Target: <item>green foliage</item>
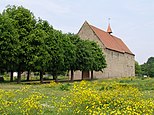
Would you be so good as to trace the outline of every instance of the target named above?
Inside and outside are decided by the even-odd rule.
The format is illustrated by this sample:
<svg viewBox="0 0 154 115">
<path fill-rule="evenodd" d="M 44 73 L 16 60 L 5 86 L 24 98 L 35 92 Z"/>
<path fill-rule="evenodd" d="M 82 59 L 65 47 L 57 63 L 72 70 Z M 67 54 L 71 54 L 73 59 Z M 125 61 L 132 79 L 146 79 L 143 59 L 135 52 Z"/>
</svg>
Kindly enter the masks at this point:
<svg viewBox="0 0 154 115">
<path fill-rule="evenodd" d="M 98 71 L 102 71 L 102 69 L 106 67 L 106 63 L 105 58 L 103 54 L 102 50 L 95 42 L 87 40 L 84 40 L 80 41 L 77 45 L 77 62 L 79 65 L 79 69 L 84 71 L 84 70 L 88 71 L 86 70 L 91 71 L 89 70 L 94 71 L 92 70 Z"/>
<path fill-rule="evenodd" d="M 53 34 L 49 36 L 49 39 L 48 37 L 46 42 L 50 45 L 48 45 L 49 50 L 48 48 L 48 53 L 50 54 L 51 58 L 52 59 L 48 61 L 50 62 L 49 65 L 48 72 L 49 70 L 54 77 L 55 80 L 57 76 L 57 75 L 61 73 L 63 69 L 64 65 L 64 51 L 62 45 L 62 36 L 63 36 L 61 31 L 53 30 Z"/>
<path fill-rule="evenodd" d="M 24 8 L 21 6 L 18 7 L 14 6 L 8 6 L 6 10 L 3 11 L 3 17 L 7 16 L 9 19 L 13 20 L 14 23 L 13 24 L 14 29 L 17 31 L 18 38 L 15 37 L 13 38 L 16 38 L 16 41 L 6 45 L 10 46 L 18 41 L 19 41 L 16 49 L 17 55 L 15 56 L 11 54 L 15 54 L 15 53 L 10 51 L 9 54 L 12 55 L 13 58 L 15 58 L 16 66 L 10 71 L 18 71 L 18 83 L 20 83 L 21 79 L 21 71 L 25 71 L 27 67 L 30 57 L 29 53 L 28 52 L 30 49 L 28 42 L 29 40 L 28 36 L 30 33 L 34 28 L 36 21 L 34 16 L 29 10 Z M 10 64 L 6 65 L 9 66 L 10 66 Z M 10 36 L 12 36 L 11 33 Z M 18 47 L 19 45 L 19 49 Z M 7 70 L 8 72 L 8 69 Z"/>
<path fill-rule="evenodd" d="M 10 70 L 15 69 L 15 66 L 17 63 L 16 57 L 18 56 L 18 50 L 20 49 L 19 40 L 19 35 L 16 28 L 14 27 L 15 23 L 16 22 L 12 19 L 11 19 L 6 15 L 0 15 L 0 68 L 2 68 L 6 70 Z"/>
<path fill-rule="evenodd" d="M 81 40 L 77 35 L 71 34 L 64 34 L 60 31 L 55 29 L 46 21 L 39 19 L 37 20 L 31 11 L 21 6 L 8 6 L 3 12 L 0 16 L 0 50 L 3 52 L 0 52 L 0 71 L 18 71 L 18 84 L 21 80 L 21 72 L 24 71 L 35 71 L 33 72 L 40 71 L 40 77 L 44 77 L 42 73 L 46 72 L 50 72 L 56 81 L 58 75 L 62 74 L 69 70 L 80 70 L 85 71 L 83 70 L 91 71 L 95 70 L 96 71 L 102 71 L 102 69 L 106 67 L 105 59 L 102 51 L 100 47 L 94 42 L 87 40 Z"/>
<path fill-rule="evenodd" d="M 66 84 L 62 84 L 61 83 L 60 88 L 62 91 L 66 91 L 70 90 L 70 86 L 72 86 L 68 83 Z"/>
<path fill-rule="evenodd" d="M 92 70 L 98 71 L 102 71 L 102 69 L 106 67 L 106 63 L 105 56 L 103 54 L 102 50 L 95 42 L 87 40 L 82 40 L 76 35 L 70 34 L 70 33 L 68 34 L 70 38 L 72 43 L 76 46 L 74 50 L 74 52 L 75 58 L 74 56 L 73 60 L 75 63 L 76 64 L 72 63 L 71 65 L 71 69 L 74 70 L 80 70 L 85 71 L 83 70 L 94 71 Z"/>
<path fill-rule="evenodd" d="M 140 76 L 141 74 L 141 66 L 137 63 L 139 62 L 135 61 L 135 74 L 136 76 Z"/>
<path fill-rule="evenodd" d="M 98 44 L 94 43 L 96 42 L 91 42 L 90 46 L 89 46 L 91 49 L 92 55 L 91 55 L 93 59 L 92 63 L 91 70 L 99 71 L 103 71 L 101 70 L 104 69 L 106 66 L 106 62 L 105 57 L 103 53 L 102 48 L 99 47 Z"/>
<path fill-rule="evenodd" d="M 147 62 L 142 65 L 141 64 L 141 68 L 142 70 L 144 75 L 147 75 L 151 77 L 154 77 L 154 57 L 150 57 Z"/>
<path fill-rule="evenodd" d="M 147 67 L 146 63 L 142 64 L 141 67 L 142 75 L 148 75 L 147 71 Z"/>
<path fill-rule="evenodd" d="M 147 66 L 148 74 L 149 76 L 154 77 L 154 57 L 150 57 L 147 62 Z"/>
<path fill-rule="evenodd" d="M 62 44 L 64 56 L 64 68 L 63 68 L 66 72 L 66 70 L 70 70 L 73 64 L 74 65 L 75 65 L 76 57 L 76 45 L 72 43 L 71 38 L 70 39 L 69 35 L 65 34 L 63 34 L 61 40 L 62 38 Z"/>
<path fill-rule="evenodd" d="M 89 45 L 90 47 L 90 41 L 84 40 L 82 41 L 80 41 L 77 45 L 77 49 L 78 47 L 77 52 L 77 62 L 79 66 L 78 69 L 80 70 L 84 70 L 82 71 L 86 70 L 90 70 L 92 68 L 90 68 L 92 63 L 90 62 L 93 62 L 93 59 L 91 55 L 92 55 L 92 51 L 91 53 L 89 49 L 90 49 Z"/>
<path fill-rule="evenodd" d="M 28 42 L 29 46 L 29 50 L 27 52 L 29 55 L 29 60 L 27 64 L 30 69 L 30 70 L 37 71 L 47 70 L 47 67 L 48 61 L 50 58 L 50 56 L 47 51 L 47 46 L 45 44 L 45 40 L 47 37 L 48 36 L 46 32 L 38 27 L 36 27 L 36 28 L 32 30 L 27 38 L 30 40 Z"/>
<path fill-rule="evenodd" d="M 79 63 L 77 61 L 79 57 L 78 55 L 78 51 L 81 49 L 78 48 L 78 44 L 81 42 L 81 38 L 80 40 L 79 36 L 69 33 L 68 34 L 68 38 L 69 36 L 70 40 L 74 47 L 74 51 L 72 51 L 72 56 L 70 64 L 70 66 L 69 70 L 78 70 L 79 68 Z"/>
</svg>

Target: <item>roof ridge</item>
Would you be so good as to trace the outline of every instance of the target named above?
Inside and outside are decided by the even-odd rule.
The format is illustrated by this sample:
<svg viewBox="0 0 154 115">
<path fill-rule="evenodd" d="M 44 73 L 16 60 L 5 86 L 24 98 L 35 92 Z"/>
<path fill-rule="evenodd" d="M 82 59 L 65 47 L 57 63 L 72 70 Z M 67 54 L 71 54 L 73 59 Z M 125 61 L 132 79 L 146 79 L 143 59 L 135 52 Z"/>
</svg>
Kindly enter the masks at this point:
<svg viewBox="0 0 154 115">
<path fill-rule="evenodd" d="M 91 25 L 89 26 L 91 26 L 104 32 L 105 32 L 105 31 L 95 26 Z"/>
</svg>

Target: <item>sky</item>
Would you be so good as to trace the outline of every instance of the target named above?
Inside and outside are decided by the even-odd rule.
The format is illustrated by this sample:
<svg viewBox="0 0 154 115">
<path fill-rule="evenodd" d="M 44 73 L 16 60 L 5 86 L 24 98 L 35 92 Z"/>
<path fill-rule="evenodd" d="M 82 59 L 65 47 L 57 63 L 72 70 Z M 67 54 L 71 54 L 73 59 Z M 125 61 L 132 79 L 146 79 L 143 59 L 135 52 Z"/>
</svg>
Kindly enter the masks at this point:
<svg viewBox="0 0 154 115">
<path fill-rule="evenodd" d="M 77 33 L 81 27 L 85 20 L 90 24 L 95 26 L 106 31 L 109 22 L 108 20 L 110 17 L 110 25 L 112 29 L 113 33 L 112 34 L 122 39 L 129 48 L 135 55 L 135 60 L 141 64 L 142 64 L 147 61 L 149 57 L 154 57 L 154 0 L 0 0 L 0 12 L 1 12 L 5 9 L 7 5 L 11 5 L 22 6 L 28 9 L 32 12 L 33 12 L 36 18 L 40 17 L 41 19 L 46 20 L 56 29 L 61 30 L 66 33 L 69 32 L 73 33 Z"/>
</svg>

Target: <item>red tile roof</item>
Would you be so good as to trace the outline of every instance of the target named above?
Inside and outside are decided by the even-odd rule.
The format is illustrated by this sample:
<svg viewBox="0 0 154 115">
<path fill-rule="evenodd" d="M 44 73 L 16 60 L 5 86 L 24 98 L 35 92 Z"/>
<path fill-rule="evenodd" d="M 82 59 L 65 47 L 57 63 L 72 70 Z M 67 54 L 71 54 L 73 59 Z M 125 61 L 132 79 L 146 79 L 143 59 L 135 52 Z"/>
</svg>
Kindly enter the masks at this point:
<svg viewBox="0 0 154 115">
<path fill-rule="evenodd" d="M 106 48 L 112 50 L 117 51 L 123 53 L 127 53 L 133 55 L 134 55 L 125 44 L 122 40 L 110 34 L 109 33 L 102 30 L 91 25 L 90 26 L 91 28 L 101 41 L 105 46 Z"/>
</svg>

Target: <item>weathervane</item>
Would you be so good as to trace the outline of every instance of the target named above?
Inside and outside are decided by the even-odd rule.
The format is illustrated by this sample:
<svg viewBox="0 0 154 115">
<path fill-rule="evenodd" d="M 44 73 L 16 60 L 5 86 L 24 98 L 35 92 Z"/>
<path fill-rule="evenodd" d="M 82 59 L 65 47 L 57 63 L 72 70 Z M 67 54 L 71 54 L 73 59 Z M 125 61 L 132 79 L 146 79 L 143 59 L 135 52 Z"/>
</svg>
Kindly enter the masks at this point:
<svg viewBox="0 0 154 115">
<path fill-rule="evenodd" d="M 110 24 L 110 22 L 111 18 L 108 18 L 108 24 Z"/>
</svg>

